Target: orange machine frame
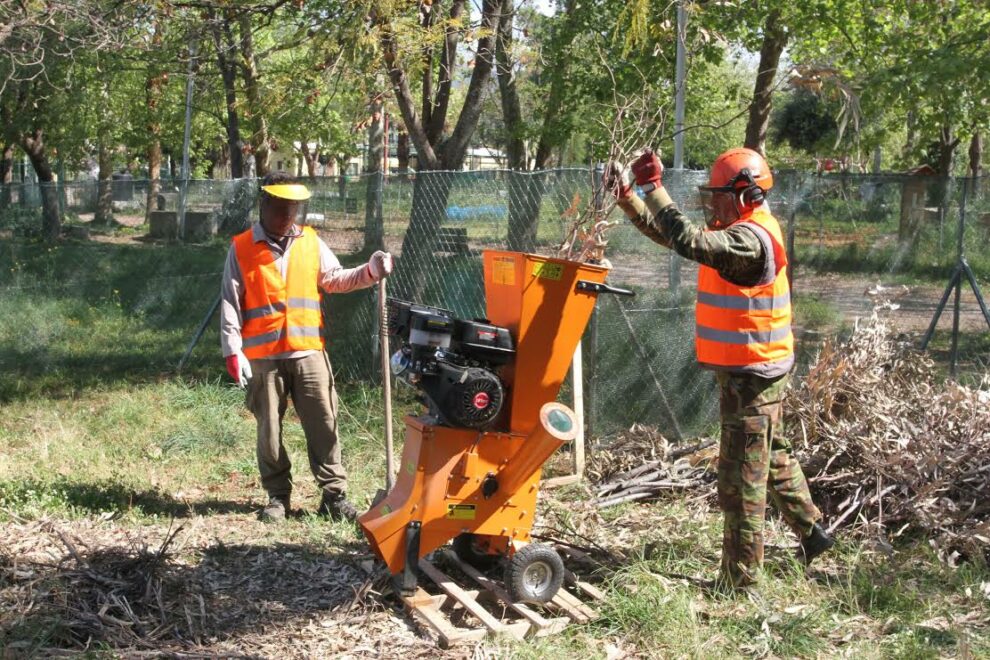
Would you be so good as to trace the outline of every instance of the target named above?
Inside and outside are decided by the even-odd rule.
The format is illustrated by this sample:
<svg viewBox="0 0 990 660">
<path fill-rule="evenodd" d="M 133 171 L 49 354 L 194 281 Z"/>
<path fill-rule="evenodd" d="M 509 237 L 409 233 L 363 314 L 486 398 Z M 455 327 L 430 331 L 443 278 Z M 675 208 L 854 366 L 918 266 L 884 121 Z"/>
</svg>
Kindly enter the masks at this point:
<svg viewBox="0 0 990 660">
<path fill-rule="evenodd" d="M 515 252 L 485 251 L 483 257 L 488 321 L 509 329 L 516 343 L 515 362 L 499 371 L 508 391 L 505 415 L 508 431 L 481 431 L 435 425 L 426 417 L 407 417 L 404 448 L 395 485 L 383 500 L 359 518 L 359 522 L 371 546 L 393 574 L 463 532 L 487 538 L 491 551 L 511 555 L 516 545 L 530 541 L 542 464 L 565 442 L 574 438 L 577 423 L 566 406 L 554 403 L 595 303 L 596 291 L 578 282 L 602 284 L 609 270 L 600 266 Z M 570 419 L 570 424 L 554 425 L 562 413 Z M 496 491 L 485 493 L 486 482 L 498 484 Z"/>
</svg>

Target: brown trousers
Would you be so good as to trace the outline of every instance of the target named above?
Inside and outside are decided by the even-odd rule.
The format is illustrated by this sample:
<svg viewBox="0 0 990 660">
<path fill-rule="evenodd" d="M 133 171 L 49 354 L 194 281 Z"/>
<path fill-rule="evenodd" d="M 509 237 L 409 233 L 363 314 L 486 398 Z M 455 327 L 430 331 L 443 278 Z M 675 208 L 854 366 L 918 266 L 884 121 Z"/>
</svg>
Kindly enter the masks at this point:
<svg viewBox="0 0 990 660">
<path fill-rule="evenodd" d="M 283 443 L 282 422 L 290 395 L 301 422 L 306 439 L 310 467 L 319 487 L 332 496 L 344 495 L 346 488 L 346 473 L 341 462 L 341 450 L 337 432 L 338 403 L 330 364 L 325 352 L 321 351 L 301 358 L 251 360 L 252 377 L 247 385 L 246 404 L 257 420 L 257 456 L 262 485 L 270 496 L 287 496 L 292 492 L 291 462 Z"/>
</svg>

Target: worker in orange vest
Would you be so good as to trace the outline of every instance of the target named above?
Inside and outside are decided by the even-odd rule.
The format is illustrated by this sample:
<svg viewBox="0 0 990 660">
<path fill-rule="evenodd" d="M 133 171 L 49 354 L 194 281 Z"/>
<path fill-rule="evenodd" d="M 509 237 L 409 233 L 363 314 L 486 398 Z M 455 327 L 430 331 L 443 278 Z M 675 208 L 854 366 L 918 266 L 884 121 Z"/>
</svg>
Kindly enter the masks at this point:
<svg viewBox="0 0 990 660">
<path fill-rule="evenodd" d="M 662 184 L 663 165 L 651 150 L 641 155 L 630 168 L 637 184 L 645 194 L 645 201 L 639 198 L 616 168 L 610 172 L 607 183 L 616 195 L 618 205 L 646 237 L 699 264 L 696 310 L 696 357 L 701 366 L 714 370 L 720 389 L 721 438 L 718 465 L 718 497 L 724 516 L 721 582 L 731 588 L 747 587 L 758 581 L 764 552 L 763 530 L 768 489 L 783 517 L 800 539 L 799 558 L 808 563 L 835 543 L 818 521 L 822 515 L 812 501 L 807 482 L 789 441 L 782 436 L 782 399 L 794 361 L 790 289 L 786 270 L 787 256 L 779 224 L 771 214 L 766 198 L 774 183 L 771 171 L 763 157 L 752 149 L 736 148 L 721 154 L 713 163 L 707 185 L 700 187 L 707 227 L 692 224 L 678 209 Z"/>
<path fill-rule="evenodd" d="M 281 171 L 264 177 L 259 198 L 260 222 L 234 237 L 226 261 L 222 283 L 221 344 L 229 375 L 246 391 L 246 404 L 257 420 L 257 456 L 262 485 L 270 497 L 260 516 L 265 521 L 281 521 L 290 513 L 291 462 L 282 440 L 282 421 L 290 396 L 305 433 L 310 468 L 322 492 L 318 513 L 336 520 L 354 520 L 358 512 L 346 498 L 347 483 L 337 431 L 337 400 L 332 373 L 324 342 L 320 292 L 341 293 L 371 286 L 392 271 L 392 256 L 377 250 L 366 264 L 347 270 L 312 228 L 303 225 L 309 190 Z"/>
</svg>

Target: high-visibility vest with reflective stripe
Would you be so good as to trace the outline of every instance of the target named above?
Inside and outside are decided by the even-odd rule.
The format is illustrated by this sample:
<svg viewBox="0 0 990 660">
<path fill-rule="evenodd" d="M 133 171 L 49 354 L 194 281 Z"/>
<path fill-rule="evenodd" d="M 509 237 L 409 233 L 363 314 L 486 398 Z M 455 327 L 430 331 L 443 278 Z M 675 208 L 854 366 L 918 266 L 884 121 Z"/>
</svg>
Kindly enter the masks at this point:
<svg viewBox="0 0 990 660">
<path fill-rule="evenodd" d="M 766 211 L 758 208 L 751 216 L 737 224 L 758 226 L 768 235 L 773 252 L 775 273 L 772 281 L 766 284 L 752 287 L 740 286 L 723 279 L 716 269 L 703 265 L 699 268 L 696 311 L 696 355 L 699 363 L 718 368 L 744 367 L 762 364 L 781 362 L 792 359 L 794 342 L 791 327 L 790 289 L 786 273 L 787 256 L 778 222 Z"/>
<path fill-rule="evenodd" d="M 319 241 L 313 228 L 303 227 L 302 236 L 294 240 L 289 251 L 285 279 L 281 274 L 267 241 L 255 242 L 251 228 L 233 238 L 235 253 L 243 281 L 244 292 L 242 311 L 242 351 L 248 358 L 256 359 L 293 351 L 322 350 L 324 345 L 318 283 L 320 262 Z"/>
</svg>

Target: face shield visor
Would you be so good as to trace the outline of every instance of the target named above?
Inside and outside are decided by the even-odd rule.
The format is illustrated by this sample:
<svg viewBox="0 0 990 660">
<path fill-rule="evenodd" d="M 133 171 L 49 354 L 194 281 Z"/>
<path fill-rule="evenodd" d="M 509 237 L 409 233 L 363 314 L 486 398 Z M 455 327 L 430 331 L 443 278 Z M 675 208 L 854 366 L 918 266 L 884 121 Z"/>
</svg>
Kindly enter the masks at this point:
<svg viewBox="0 0 990 660">
<path fill-rule="evenodd" d="M 302 234 L 300 226 L 306 219 L 310 194 L 307 188 L 300 184 L 280 184 L 262 187 L 262 192 L 260 200 L 260 211 L 262 224 L 268 233 L 279 236 L 297 236 Z"/>
<path fill-rule="evenodd" d="M 699 186 L 699 203 L 703 211 L 706 225 L 711 229 L 719 229 L 727 226 L 738 219 L 739 215 L 735 200 L 736 192 L 732 186 L 723 186 L 719 187 L 709 186 Z"/>
</svg>

